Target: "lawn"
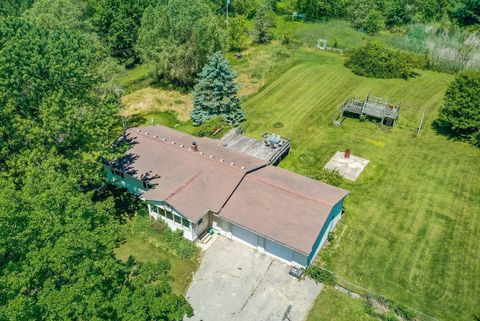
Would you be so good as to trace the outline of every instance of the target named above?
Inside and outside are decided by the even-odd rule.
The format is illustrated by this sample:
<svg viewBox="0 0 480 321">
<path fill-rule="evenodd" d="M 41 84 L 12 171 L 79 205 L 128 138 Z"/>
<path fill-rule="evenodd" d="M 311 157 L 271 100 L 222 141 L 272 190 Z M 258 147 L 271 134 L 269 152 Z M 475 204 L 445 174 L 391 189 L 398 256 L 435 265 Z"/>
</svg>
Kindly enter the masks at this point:
<svg viewBox="0 0 480 321">
<path fill-rule="evenodd" d="M 344 320 L 353 321 L 377 321 L 377 319 L 372 317 L 365 313 L 364 308 L 364 301 L 359 299 L 355 299 L 327 285 L 322 291 L 315 301 L 307 321 L 346 321 Z"/>
<path fill-rule="evenodd" d="M 137 235 L 129 234 L 126 240 L 117 248 L 115 252 L 118 258 L 122 260 L 127 260 L 129 256 L 133 256 L 138 260 L 144 262 L 152 262 L 167 259 L 170 263 L 171 267 L 170 274 L 173 278 L 172 287 L 173 292 L 179 295 L 184 295 L 198 266 L 198 263 L 196 259 L 188 260 L 181 259 L 175 255 L 167 251 L 160 247 L 155 246 L 149 242 Z"/>
<path fill-rule="evenodd" d="M 248 120 L 243 126 L 248 134 L 258 137 L 265 131 L 273 131 L 292 138 L 292 154 L 282 162 L 281 166 L 302 173 L 312 166 L 323 166 L 336 151 L 351 148 L 353 154 L 371 160 L 366 169 L 356 182 L 346 182 L 343 187 L 351 192 L 346 205 L 346 214 L 338 228 L 336 245 L 321 252 L 319 260 L 325 266 L 344 278 L 406 305 L 443 320 L 472 320 L 472 313 L 479 313 L 480 299 L 480 249 L 478 238 L 480 231 L 480 150 L 464 143 L 452 141 L 436 133 L 431 125 L 442 103 L 444 91 L 453 76 L 427 71 L 420 71 L 420 77 L 408 80 L 379 80 L 356 76 L 343 66 L 343 57 L 301 49 L 296 55 L 297 64 L 243 104 Z M 340 127 L 334 127 L 331 122 L 338 114 L 338 110 L 344 100 L 352 96 L 363 97 L 369 94 L 382 97 L 402 105 L 399 122 L 395 128 L 388 129 L 372 122 L 361 122 L 356 119 L 346 119 Z M 424 113 L 425 117 L 423 132 L 417 137 L 416 130 Z"/>
</svg>

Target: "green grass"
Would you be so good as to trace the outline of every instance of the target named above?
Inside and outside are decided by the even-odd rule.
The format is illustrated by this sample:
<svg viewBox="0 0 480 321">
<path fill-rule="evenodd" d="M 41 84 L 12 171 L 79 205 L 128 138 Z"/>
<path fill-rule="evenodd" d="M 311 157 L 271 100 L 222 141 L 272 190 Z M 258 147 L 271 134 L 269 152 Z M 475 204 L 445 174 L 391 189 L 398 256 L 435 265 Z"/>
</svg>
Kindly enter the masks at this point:
<svg viewBox="0 0 480 321">
<path fill-rule="evenodd" d="M 443 320 L 470 320 L 473 313 L 478 313 L 480 298 L 480 246 L 478 240 L 480 229 L 480 150 L 464 143 L 451 141 L 435 132 L 432 123 L 442 103 L 444 93 L 452 76 L 428 71 L 419 71 L 420 77 L 408 80 L 380 80 L 356 76 L 343 66 L 343 58 L 332 54 L 300 51 L 297 55 L 300 62 L 243 104 L 248 120 L 243 126 L 250 135 L 258 137 L 265 131 L 272 131 L 292 138 L 292 153 L 280 165 L 303 174 L 310 166 L 323 166 L 336 151 L 351 148 L 353 154 L 371 160 L 358 180 L 343 186 L 351 192 L 346 204 L 346 214 L 337 229 L 337 241 L 335 246 L 321 251 L 321 263 L 339 275 L 380 294 Z M 402 104 L 399 123 L 394 129 L 388 129 L 371 122 L 361 122 L 356 119 L 346 119 L 340 127 L 334 127 L 331 122 L 338 114 L 338 109 L 346 98 L 353 96 L 363 97 L 369 94 L 387 98 L 392 102 Z M 424 129 L 418 138 L 415 132 L 423 113 L 425 113 Z M 284 127 L 274 128 L 276 122 L 281 122 Z"/>
<path fill-rule="evenodd" d="M 152 70 L 151 66 L 146 64 L 142 64 L 126 71 L 123 77 L 120 82 L 121 85 L 127 93 L 132 92 L 139 89 L 144 88 L 148 86 L 152 83 L 152 79 L 150 77 L 150 73 Z"/>
<path fill-rule="evenodd" d="M 283 33 L 289 33 L 295 36 L 301 44 L 310 47 L 315 47 L 319 38 L 326 39 L 328 41 L 327 45 L 332 47 L 336 39 L 339 48 L 347 50 L 361 45 L 372 39 L 380 39 L 380 37 L 372 37 L 364 33 L 356 31 L 355 29 L 351 28 L 350 23 L 344 20 L 337 19 L 333 19 L 322 22 L 312 22 L 292 21 L 279 16 L 277 16 L 276 21 L 275 35 L 280 35 Z"/>
<path fill-rule="evenodd" d="M 315 301 L 308 317 L 307 321 L 346 321 L 344 320 L 353 321 L 377 321 L 377 319 L 372 317 L 365 313 L 364 308 L 364 303 L 365 301 L 353 298 L 326 285 Z"/>
<path fill-rule="evenodd" d="M 118 258 L 125 261 L 126 261 L 130 255 L 143 262 L 154 262 L 159 260 L 166 259 L 170 262 L 171 267 L 170 274 L 173 278 L 172 287 L 173 292 L 179 295 L 184 295 L 191 281 L 194 272 L 196 271 L 198 264 L 196 260 L 184 260 L 179 258 L 173 254 L 160 247 L 156 247 L 144 239 L 136 235 L 129 234 L 127 238 L 115 251 Z"/>
<path fill-rule="evenodd" d="M 174 113 L 170 112 L 150 112 L 152 113 L 141 114 L 137 114 L 127 118 L 128 127 L 142 126 L 157 125 L 161 125 L 172 128 L 191 134 L 195 131 L 195 128 L 190 120 L 185 122 L 179 121 L 176 117 Z"/>
</svg>

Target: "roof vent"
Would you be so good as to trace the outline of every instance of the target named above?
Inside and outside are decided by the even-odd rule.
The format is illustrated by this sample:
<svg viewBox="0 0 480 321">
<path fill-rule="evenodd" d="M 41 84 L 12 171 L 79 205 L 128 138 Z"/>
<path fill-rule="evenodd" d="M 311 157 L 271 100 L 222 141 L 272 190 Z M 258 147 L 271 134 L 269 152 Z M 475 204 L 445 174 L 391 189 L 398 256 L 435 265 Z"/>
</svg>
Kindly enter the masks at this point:
<svg viewBox="0 0 480 321">
<path fill-rule="evenodd" d="M 223 162 L 224 160 L 225 159 L 220 159 L 220 162 Z"/>
<path fill-rule="evenodd" d="M 241 169 L 245 169 L 245 166 L 241 166 Z"/>
<path fill-rule="evenodd" d="M 162 138 L 162 141 L 166 141 L 166 139 L 164 138 Z"/>
<path fill-rule="evenodd" d="M 232 161 L 230 164 L 230 165 L 234 166 L 235 165 Z"/>
<path fill-rule="evenodd" d="M 191 149 L 196 152 L 197 150 L 198 152 L 198 147 L 196 141 L 192 141 Z M 203 154 L 202 152 L 201 154 Z"/>
<path fill-rule="evenodd" d="M 200 152 L 201 155 L 205 154 L 203 153 L 205 152 Z"/>
<path fill-rule="evenodd" d="M 152 136 L 155 138 L 158 138 L 158 136 L 156 135 Z"/>
<path fill-rule="evenodd" d="M 183 148 L 185 146 L 182 144 L 179 146 Z"/>
<path fill-rule="evenodd" d="M 141 129 L 137 129 L 137 132 L 141 132 Z"/>
<path fill-rule="evenodd" d="M 171 143 L 172 145 L 176 143 L 174 142 L 173 140 Z"/>
<path fill-rule="evenodd" d="M 214 155 L 210 155 L 209 157 L 213 159 L 214 157 Z"/>
<path fill-rule="evenodd" d="M 145 132 L 146 135 L 149 135 L 149 132 Z"/>
</svg>

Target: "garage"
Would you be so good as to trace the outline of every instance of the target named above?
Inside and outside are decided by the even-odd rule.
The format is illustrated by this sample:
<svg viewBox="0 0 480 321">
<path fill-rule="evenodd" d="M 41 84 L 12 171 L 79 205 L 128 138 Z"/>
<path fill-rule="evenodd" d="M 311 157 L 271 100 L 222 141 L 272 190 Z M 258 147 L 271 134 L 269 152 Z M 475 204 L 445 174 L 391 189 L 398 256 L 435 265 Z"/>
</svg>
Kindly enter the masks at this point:
<svg viewBox="0 0 480 321">
<path fill-rule="evenodd" d="M 285 246 L 273 241 L 269 240 L 270 239 L 265 239 L 265 251 L 288 262 L 292 261 L 293 255 L 293 251 Z"/>
<path fill-rule="evenodd" d="M 258 239 L 258 235 L 254 233 L 235 224 L 232 224 L 232 237 L 236 240 L 247 245 L 255 247 L 257 246 Z"/>
</svg>

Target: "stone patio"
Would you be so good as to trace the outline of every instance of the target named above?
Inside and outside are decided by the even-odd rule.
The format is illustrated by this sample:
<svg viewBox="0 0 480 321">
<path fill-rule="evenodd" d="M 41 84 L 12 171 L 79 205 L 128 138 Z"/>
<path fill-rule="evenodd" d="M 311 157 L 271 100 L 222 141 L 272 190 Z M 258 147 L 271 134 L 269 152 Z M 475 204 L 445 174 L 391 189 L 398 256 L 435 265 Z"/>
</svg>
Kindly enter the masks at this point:
<svg viewBox="0 0 480 321">
<path fill-rule="evenodd" d="M 341 176 L 345 178 L 350 180 L 355 181 L 366 166 L 369 162 L 368 160 L 352 155 L 351 154 L 349 158 L 345 158 L 345 152 L 338 151 L 335 154 L 325 166 L 324 168 L 328 170 L 338 170 Z"/>
</svg>

